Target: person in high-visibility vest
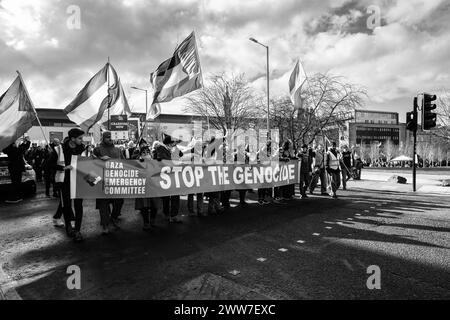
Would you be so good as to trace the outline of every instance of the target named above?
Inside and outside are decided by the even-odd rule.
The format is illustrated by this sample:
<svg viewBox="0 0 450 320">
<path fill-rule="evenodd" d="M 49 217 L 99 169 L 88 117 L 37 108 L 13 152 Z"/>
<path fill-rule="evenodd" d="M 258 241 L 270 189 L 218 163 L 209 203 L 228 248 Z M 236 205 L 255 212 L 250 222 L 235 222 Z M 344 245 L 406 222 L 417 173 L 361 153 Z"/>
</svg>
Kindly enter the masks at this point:
<svg viewBox="0 0 450 320">
<path fill-rule="evenodd" d="M 341 182 L 340 174 L 341 170 L 340 166 L 341 156 L 339 152 L 336 148 L 336 142 L 333 142 L 332 145 L 327 153 L 326 158 L 326 172 L 330 175 L 331 179 L 332 198 L 337 199 L 337 190 L 339 189 Z"/>
</svg>

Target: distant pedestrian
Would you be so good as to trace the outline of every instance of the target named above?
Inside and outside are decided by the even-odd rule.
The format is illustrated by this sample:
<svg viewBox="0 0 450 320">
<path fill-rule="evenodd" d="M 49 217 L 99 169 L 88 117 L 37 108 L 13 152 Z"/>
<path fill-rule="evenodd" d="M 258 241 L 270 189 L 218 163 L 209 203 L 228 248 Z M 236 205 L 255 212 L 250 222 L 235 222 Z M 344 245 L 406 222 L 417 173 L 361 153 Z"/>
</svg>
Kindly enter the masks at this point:
<svg viewBox="0 0 450 320">
<path fill-rule="evenodd" d="M 326 158 L 326 170 L 328 174 L 329 174 L 331 178 L 331 182 L 332 196 L 335 200 L 339 197 L 337 195 L 337 191 L 339 188 L 341 183 L 340 174 L 341 173 L 340 166 L 340 156 L 339 152 L 336 148 L 336 142 L 333 142 L 332 145 L 327 153 Z"/>
<path fill-rule="evenodd" d="M 310 185 L 310 181 L 312 176 L 312 172 L 313 160 L 312 156 L 307 144 L 303 144 L 301 151 L 298 155 L 298 157 L 301 161 L 300 166 L 300 190 L 302 198 L 303 199 L 304 199 L 308 198 L 306 192 Z"/>
<path fill-rule="evenodd" d="M 353 166 L 352 153 L 349 151 L 348 146 L 343 146 L 341 161 L 342 179 L 343 190 L 347 190 L 347 182 L 351 177 L 351 170 Z"/>
<path fill-rule="evenodd" d="M 23 201 L 21 194 L 22 175 L 25 170 L 25 165 L 24 154 L 30 145 L 30 141 L 26 137 L 22 144 L 18 146 L 14 143 L 7 147 L 3 151 L 8 157 L 8 169 L 10 177 L 12 183 L 10 191 L 6 203 L 15 204 Z"/>
</svg>

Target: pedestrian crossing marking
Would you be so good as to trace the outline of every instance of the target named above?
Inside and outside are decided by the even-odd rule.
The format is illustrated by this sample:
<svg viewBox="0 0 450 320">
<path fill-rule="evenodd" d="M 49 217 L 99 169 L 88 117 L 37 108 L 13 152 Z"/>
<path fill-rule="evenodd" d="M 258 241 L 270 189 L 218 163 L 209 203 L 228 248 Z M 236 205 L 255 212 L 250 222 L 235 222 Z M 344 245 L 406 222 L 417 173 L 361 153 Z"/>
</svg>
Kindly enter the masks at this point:
<svg viewBox="0 0 450 320">
<path fill-rule="evenodd" d="M 302 240 L 298 240 L 297 243 L 302 244 L 304 244 L 306 242 Z"/>
<path fill-rule="evenodd" d="M 283 253 L 288 251 L 288 249 L 282 248 L 277 251 L 283 252 Z"/>
<path fill-rule="evenodd" d="M 257 261 L 262 262 L 264 262 L 268 260 L 265 258 L 258 258 Z"/>
<path fill-rule="evenodd" d="M 313 233 L 313 236 L 320 236 L 320 233 Z"/>
</svg>

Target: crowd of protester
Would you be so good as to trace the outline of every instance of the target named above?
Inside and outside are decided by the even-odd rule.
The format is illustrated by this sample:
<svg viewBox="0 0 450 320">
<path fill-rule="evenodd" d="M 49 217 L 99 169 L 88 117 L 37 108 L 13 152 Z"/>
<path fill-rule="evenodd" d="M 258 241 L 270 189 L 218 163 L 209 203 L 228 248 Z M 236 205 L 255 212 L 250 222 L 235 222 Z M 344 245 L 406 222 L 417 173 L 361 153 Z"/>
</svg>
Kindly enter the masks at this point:
<svg viewBox="0 0 450 320">
<path fill-rule="evenodd" d="M 70 199 L 70 176 L 72 155 L 102 160 L 123 159 L 143 161 L 150 160 L 171 160 L 174 153 L 179 154 L 180 159 L 193 160 L 198 156 L 194 151 L 200 142 L 194 139 L 187 146 L 183 146 L 169 135 L 164 135 L 162 141 L 148 141 L 141 139 L 137 144 L 133 141 L 115 146 L 110 132 L 103 132 L 101 144 L 95 145 L 84 145 L 83 140 L 84 132 L 76 128 L 69 131 L 68 136 L 62 141 L 55 139 L 46 147 L 40 147 L 31 143 L 26 137 L 20 145 L 13 144 L 4 150 L 10 161 L 9 168 L 13 185 L 9 203 L 16 203 L 21 200 L 19 194 L 20 183 L 25 161 L 35 169 L 37 182 L 44 181 L 46 196 L 50 197 L 51 191 L 53 196 L 60 200 L 52 221 L 56 227 L 65 227 L 67 235 L 77 243 L 83 240 L 81 230 L 83 215 L 83 199 Z M 301 160 L 300 167 L 299 189 L 302 200 L 308 198 L 308 194 L 313 194 L 320 181 L 320 195 L 338 199 L 337 192 L 342 183 L 344 191 L 347 187 L 347 181 L 351 178 L 360 180 L 363 163 L 357 149 L 344 146 L 340 151 L 333 142 L 327 151 L 322 144 L 304 145 L 297 151 L 291 140 L 285 140 L 280 147 L 273 153 L 270 140 L 256 154 L 258 162 L 264 153 L 266 158 L 285 162 Z M 179 195 L 159 198 L 143 198 L 135 199 L 134 208 L 142 215 L 144 231 L 149 231 L 155 227 L 156 217 L 160 209 L 169 223 L 182 223 L 179 217 L 181 199 Z M 208 198 L 207 215 L 216 215 L 224 213 L 231 208 L 230 201 L 232 190 L 227 191 L 194 194 L 188 195 L 187 205 L 189 213 L 201 217 L 205 216 L 204 207 L 204 200 Z M 99 212 L 102 235 L 107 235 L 119 228 L 124 199 L 97 199 L 96 208 Z M 282 204 L 295 199 L 296 183 L 284 186 L 257 190 L 259 205 Z M 201 145 L 202 159 L 206 164 L 213 163 L 221 152 L 226 159 L 226 143 L 216 143 L 214 136 L 211 140 Z M 251 156 L 248 146 L 240 146 L 231 154 L 236 162 L 240 156 L 248 163 Z M 247 193 L 254 190 L 237 190 L 239 197 L 239 207 L 247 208 Z"/>
</svg>

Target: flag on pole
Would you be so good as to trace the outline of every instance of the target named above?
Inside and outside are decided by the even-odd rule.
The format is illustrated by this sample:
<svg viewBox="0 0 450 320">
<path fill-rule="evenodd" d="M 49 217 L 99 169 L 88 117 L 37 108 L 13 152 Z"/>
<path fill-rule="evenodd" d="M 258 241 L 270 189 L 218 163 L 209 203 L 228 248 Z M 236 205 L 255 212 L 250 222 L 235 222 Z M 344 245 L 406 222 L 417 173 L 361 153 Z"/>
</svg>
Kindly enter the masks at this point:
<svg viewBox="0 0 450 320">
<path fill-rule="evenodd" d="M 291 100 L 296 109 L 301 109 L 303 106 L 303 99 L 302 95 L 304 87 L 307 81 L 307 77 L 300 60 L 298 60 L 292 73 L 289 82 L 289 87 Z"/>
<path fill-rule="evenodd" d="M 70 120 L 79 125 L 82 130 L 88 132 L 94 125 L 108 120 L 106 111 L 110 108 L 109 115 L 119 115 L 124 114 L 131 115 L 131 111 L 129 107 L 128 102 L 124 94 L 122 86 L 115 70 L 110 63 L 107 63 L 85 86 L 78 94 L 77 96 L 64 110 Z M 108 76 L 110 81 L 108 86 Z"/>
<path fill-rule="evenodd" d="M 18 76 L 9 88 L 0 98 L 0 151 L 7 147 L 17 140 L 33 126 L 33 121 L 36 120 L 36 115 L 30 98 L 22 81 L 20 76 Z"/>
<path fill-rule="evenodd" d="M 168 102 L 178 97 L 180 97 L 203 87 L 202 75 L 196 40 L 194 31 L 176 48 L 172 57 L 163 62 L 151 76 L 151 81 L 154 91 L 154 96 L 152 105 L 150 109 L 148 117 L 155 119 L 161 112 L 160 103 Z"/>
</svg>

